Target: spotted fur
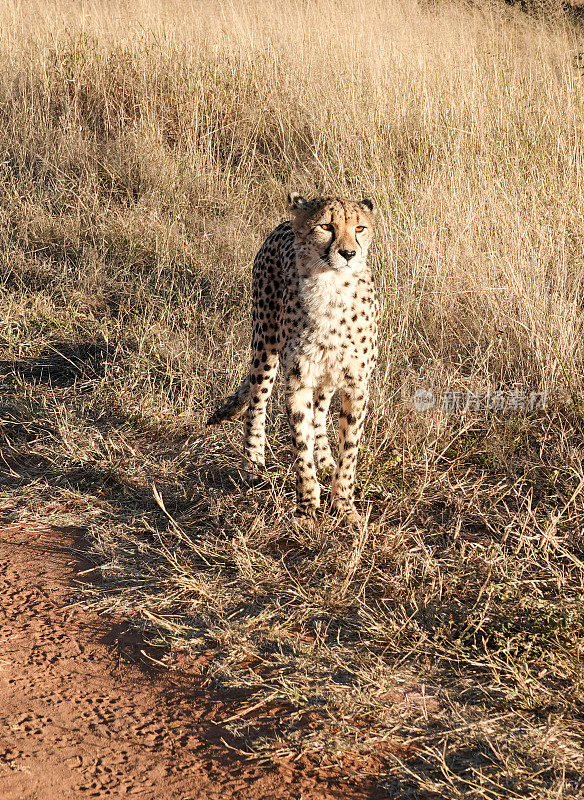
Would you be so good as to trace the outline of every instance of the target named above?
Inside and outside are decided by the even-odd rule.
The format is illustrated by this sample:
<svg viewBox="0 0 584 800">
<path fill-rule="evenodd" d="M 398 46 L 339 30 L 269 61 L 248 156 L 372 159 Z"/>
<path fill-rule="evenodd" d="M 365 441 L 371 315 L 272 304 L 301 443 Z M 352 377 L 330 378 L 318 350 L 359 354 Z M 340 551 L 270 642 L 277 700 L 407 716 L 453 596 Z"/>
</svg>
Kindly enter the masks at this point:
<svg viewBox="0 0 584 800">
<path fill-rule="evenodd" d="M 354 519 L 357 515 L 353 501 L 357 454 L 367 406 L 369 380 L 376 361 L 378 304 L 372 275 L 367 264 L 367 254 L 372 235 L 374 211 L 371 199 L 356 202 L 335 198 L 320 198 L 309 201 L 294 193 L 288 197 L 292 219 L 279 225 L 267 238 L 256 256 L 253 271 L 253 324 L 251 369 L 241 386 L 208 420 L 209 425 L 247 414 L 244 441 L 244 470 L 255 475 L 264 468 L 266 407 L 280 362 L 285 382 L 286 407 L 296 458 L 298 514 L 314 518 L 321 499 L 316 470 L 334 469 L 331 492 L 334 509 Z M 342 391 L 339 430 L 339 460 L 335 466 L 326 431 L 326 415 L 334 392 Z"/>
</svg>

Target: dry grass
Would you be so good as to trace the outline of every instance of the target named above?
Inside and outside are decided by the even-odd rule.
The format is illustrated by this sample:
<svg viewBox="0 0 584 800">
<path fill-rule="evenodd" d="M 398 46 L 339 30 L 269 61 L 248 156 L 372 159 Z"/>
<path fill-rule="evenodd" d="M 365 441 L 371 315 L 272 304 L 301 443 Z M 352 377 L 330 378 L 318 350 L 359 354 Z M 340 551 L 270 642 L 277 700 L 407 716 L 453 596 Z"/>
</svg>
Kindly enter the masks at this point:
<svg viewBox="0 0 584 800">
<path fill-rule="evenodd" d="M 339 761 L 349 752 L 376 754 L 379 781 L 393 798 L 582 798 L 584 488 L 583 443 L 584 85 L 578 56 L 583 36 L 558 15 L 552 23 L 508 8 L 345 0 L 279 3 L 75 2 L 40 0 L 3 7 L 0 44 L 0 135 L 2 455 L 5 467 L 4 517 L 71 521 L 85 527 L 104 580 L 85 601 L 127 615 L 151 634 L 170 663 L 169 648 L 215 653 L 208 673 L 219 684 L 249 688 L 251 709 L 228 722 L 246 750 L 267 758 L 276 750 L 309 751 Z M 282 218 L 284 195 L 289 190 L 375 196 L 381 210 L 374 260 L 383 302 L 383 344 L 359 471 L 360 503 L 370 523 L 354 534 L 324 516 L 319 532 L 309 535 L 291 524 L 292 486 L 279 396 L 274 402 L 270 429 L 274 475 L 271 487 L 248 492 L 234 479 L 241 437 L 238 423 L 210 433 L 201 426 L 207 413 L 244 373 L 248 356 L 250 264 L 263 235 Z M 436 391 L 548 390 L 548 407 L 536 412 L 415 413 L 411 397 L 418 386 Z M 154 502 L 154 481 L 168 514 Z"/>
</svg>

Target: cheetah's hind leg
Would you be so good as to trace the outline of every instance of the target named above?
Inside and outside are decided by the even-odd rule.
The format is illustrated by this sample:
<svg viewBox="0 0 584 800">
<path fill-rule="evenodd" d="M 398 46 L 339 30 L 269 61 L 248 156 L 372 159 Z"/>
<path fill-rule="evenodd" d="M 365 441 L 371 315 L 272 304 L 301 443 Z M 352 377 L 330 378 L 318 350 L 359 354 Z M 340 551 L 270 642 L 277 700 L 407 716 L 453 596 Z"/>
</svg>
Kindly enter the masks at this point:
<svg viewBox="0 0 584 800">
<path fill-rule="evenodd" d="M 226 421 L 233 421 L 238 419 L 245 415 L 248 410 L 251 398 L 250 383 L 250 376 L 248 375 L 234 393 L 228 397 L 225 401 L 207 420 L 207 426 L 220 424 Z M 244 462 L 243 467 L 238 471 L 241 479 L 250 486 L 256 486 L 263 482 L 262 476 L 254 469 L 254 465 L 248 464 Z"/>
<path fill-rule="evenodd" d="M 279 353 L 276 347 L 268 348 L 262 337 L 255 334 L 253 342 L 253 358 L 249 376 L 250 386 L 250 398 L 244 433 L 242 476 L 249 484 L 255 486 L 265 482 L 267 478 L 265 467 L 265 443 L 266 439 L 265 428 L 267 403 L 271 394 L 279 363 Z"/>
</svg>

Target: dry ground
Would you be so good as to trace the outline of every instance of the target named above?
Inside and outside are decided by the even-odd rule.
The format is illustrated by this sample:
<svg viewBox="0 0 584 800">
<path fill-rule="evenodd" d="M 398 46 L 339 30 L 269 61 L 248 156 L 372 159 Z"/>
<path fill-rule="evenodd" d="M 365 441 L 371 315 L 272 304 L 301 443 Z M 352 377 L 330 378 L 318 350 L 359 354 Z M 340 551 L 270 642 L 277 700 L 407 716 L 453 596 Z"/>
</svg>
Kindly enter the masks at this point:
<svg viewBox="0 0 584 800">
<path fill-rule="evenodd" d="M 584 796 L 582 617 L 584 549 L 583 391 L 584 139 L 583 36 L 560 12 L 551 21 L 500 5 L 328 2 L 252 2 L 38 2 L 4 6 L 0 19 L 1 418 L 4 520 L 9 524 L 73 525 L 85 530 L 86 554 L 100 579 L 77 590 L 87 608 L 124 617 L 147 639 L 151 659 L 169 667 L 210 653 L 205 675 L 215 690 L 242 691 L 248 708 L 225 723 L 242 753 L 261 764 L 275 758 L 317 757 L 369 780 L 395 798 L 574 798 Z M 319 530 L 309 535 L 292 524 L 293 486 L 279 394 L 271 405 L 271 485 L 249 492 L 237 480 L 241 425 L 205 430 L 206 413 L 244 374 L 248 357 L 251 260 L 265 233 L 283 218 L 283 197 L 291 190 L 374 196 L 380 209 L 374 260 L 383 306 L 382 350 L 359 468 L 359 503 L 369 523 L 357 532 L 341 528 L 324 513 Z M 436 392 L 549 392 L 546 408 L 414 411 L 412 396 L 419 387 Z"/>
<path fill-rule="evenodd" d="M 121 620 L 105 619 L 68 602 L 72 583 L 83 579 L 90 565 L 74 554 L 78 551 L 80 531 L 41 525 L 0 526 L 0 584 L 3 594 L 0 675 L 0 794 L 4 800 L 64 800 L 134 796 L 164 800 L 287 800 L 301 796 L 305 800 L 334 800 L 341 797 L 369 800 L 385 797 L 367 781 L 348 778 L 342 769 L 307 759 L 275 758 L 267 765 L 258 765 L 240 756 L 237 738 L 230 735 L 222 721 L 246 713 L 246 698 L 230 691 L 217 692 L 206 685 L 205 668 L 213 653 L 203 654 L 197 659 L 184 659 L 180 669 L 162 672 L 150 658 L 147 645 Z"/>
</svg>

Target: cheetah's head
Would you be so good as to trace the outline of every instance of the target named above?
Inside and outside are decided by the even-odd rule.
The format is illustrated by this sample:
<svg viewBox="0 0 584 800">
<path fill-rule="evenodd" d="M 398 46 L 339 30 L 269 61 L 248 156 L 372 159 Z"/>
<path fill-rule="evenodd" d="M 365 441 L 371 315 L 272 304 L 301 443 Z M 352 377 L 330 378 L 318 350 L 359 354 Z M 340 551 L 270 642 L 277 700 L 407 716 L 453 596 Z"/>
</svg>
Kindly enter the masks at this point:
<svg viewBox="0 0 584 800">
<path fill-rule="evenodd" d="M 294 229 L 298 256 L 311 271 L 322 271 L 327 269 L 356 271 L 365 265 L 372 234 L 374 218 L 374 205 L 371 199 L 367 198 L 358 202 L 336 198 L 319 198 L 308 201 L 295 192 L 288 196 L 288 208 L 292 215 L 292 224 Z"/>
</svg>

